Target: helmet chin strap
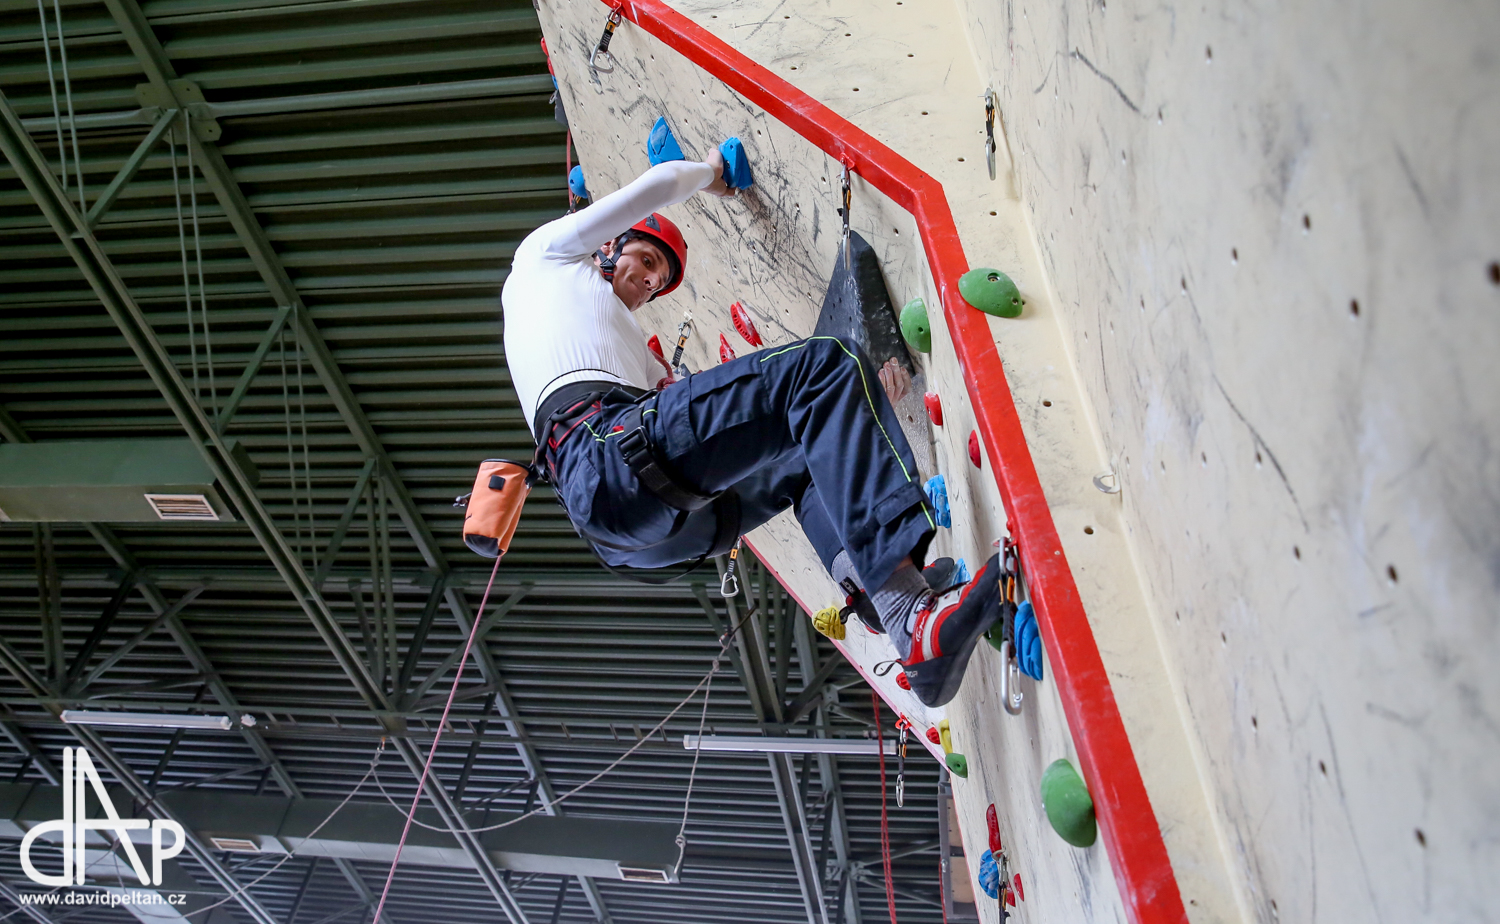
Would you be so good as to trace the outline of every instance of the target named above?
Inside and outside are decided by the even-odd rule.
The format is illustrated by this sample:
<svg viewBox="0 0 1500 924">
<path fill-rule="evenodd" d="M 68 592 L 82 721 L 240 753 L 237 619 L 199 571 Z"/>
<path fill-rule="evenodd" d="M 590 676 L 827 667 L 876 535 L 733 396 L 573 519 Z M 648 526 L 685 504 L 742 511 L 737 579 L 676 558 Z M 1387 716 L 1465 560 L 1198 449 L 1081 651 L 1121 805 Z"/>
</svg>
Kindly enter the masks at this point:
<svg viewBox="0 0 1500 924">
<path fill-rule="evenodd" d="M 608 281 L 612 281 L 614 277 L 617 261 L 623 246 L 621 242 L 626 235 L 622 234 L 614 241 L 610 252 L 606 252 L 603 247 L 596 251 L 596 256 L 599 260 L 599 268 L 603 277 Z"/>
</svg>

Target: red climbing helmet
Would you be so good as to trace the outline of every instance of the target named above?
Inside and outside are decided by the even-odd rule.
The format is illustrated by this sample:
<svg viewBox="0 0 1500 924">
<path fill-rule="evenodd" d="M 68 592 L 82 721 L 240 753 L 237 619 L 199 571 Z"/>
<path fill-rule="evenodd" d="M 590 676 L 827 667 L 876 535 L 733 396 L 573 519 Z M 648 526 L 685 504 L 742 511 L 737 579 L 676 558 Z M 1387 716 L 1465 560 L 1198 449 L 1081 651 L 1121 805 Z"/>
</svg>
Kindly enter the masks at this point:
<svg viewBox="0 0 1500 924">
<path fill-rule="evenodd" d="M 668 260 L 672 272 L 671 281 L 663 288 L 653 294 L 652 299 L 668 294 L 677 288 L 683 279 L 687 256 L 687 246 L 679 228 L 671 221 L 658 213 L 653 213 L 633 226 L 630 230 L 650 239 L 661 247 Z"/>
</svg>

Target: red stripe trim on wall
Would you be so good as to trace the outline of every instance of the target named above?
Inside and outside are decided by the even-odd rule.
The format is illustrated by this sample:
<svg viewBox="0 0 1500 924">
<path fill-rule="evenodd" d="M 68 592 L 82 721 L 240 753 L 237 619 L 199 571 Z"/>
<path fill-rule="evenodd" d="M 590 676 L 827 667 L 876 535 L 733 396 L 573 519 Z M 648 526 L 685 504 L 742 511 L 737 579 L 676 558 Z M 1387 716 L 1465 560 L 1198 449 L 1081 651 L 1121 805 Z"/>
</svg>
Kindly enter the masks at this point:
<svg viewBox="0 0 1500 924">
<path fill-rule="evenodd" d="M 620 7 L 624 16 L 836 159 L 913 215 L 942 301 L 945 317 L 1013 535 L 1019 539 L 1022 560 L 1057 686 L 1127 914 L 1132 924 L 1185 924 L 1188 920 L 1169 858 L 1102 661 L 1035 470 L 986 315 L 968 306 L 958 293 L 958 278 L 970 268 L 941 184 L 865 132 L 659 0 L 602 0 L 604 7 Z"/>
</svg>

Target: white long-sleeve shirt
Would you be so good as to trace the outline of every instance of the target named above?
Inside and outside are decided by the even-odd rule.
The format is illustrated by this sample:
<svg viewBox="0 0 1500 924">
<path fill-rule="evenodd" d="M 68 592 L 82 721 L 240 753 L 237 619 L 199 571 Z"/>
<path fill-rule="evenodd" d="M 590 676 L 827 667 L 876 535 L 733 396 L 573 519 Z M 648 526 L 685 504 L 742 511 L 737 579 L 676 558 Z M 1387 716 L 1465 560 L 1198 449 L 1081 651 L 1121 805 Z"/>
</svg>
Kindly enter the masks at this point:
<svg viewBox="0 0 1500 924">
<path fill-rule="evenodd" d="M 578 381 L 606 380 L 646 389 L 653 388 L 665 371 L 649 348 L 645 334 L 594 263 L 593 256 L 597 249 L 652 213 L 682 201 L 714 182 L 715 172 L 707 164 L 677 161 L 656 165 L 627 186 L 595 202 L 586 209 L 545 224 L 526 237 L 517 248 L 502 293 L 505 355 L 528 427 L 543 399 L 558 387 Z"/>
</svg>

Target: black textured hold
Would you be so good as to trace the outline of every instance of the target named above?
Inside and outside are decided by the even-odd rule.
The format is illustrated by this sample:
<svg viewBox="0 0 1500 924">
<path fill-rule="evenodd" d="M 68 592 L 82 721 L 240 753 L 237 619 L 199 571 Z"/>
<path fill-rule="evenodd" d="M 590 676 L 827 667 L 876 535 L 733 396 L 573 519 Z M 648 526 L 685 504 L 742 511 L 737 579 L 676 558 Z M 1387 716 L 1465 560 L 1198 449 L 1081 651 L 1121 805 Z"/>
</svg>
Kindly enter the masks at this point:
<svg viewBox="0 0 1500 924">
<path fill-rule="evenodd" d="M 898 319 L 876 255 L 870 245 L 858 233 L 850 232 L 850 241 L 852 271 L 846 270 L 842 250 L 837 253 L 834 271 L 814 331 L 814 336 L 845 336 L 857 342 L 872 365 L 877 368 L 893 357 L 909 372 L 915 373 L 915 367 L 901 334 Z"/>
</svg>

